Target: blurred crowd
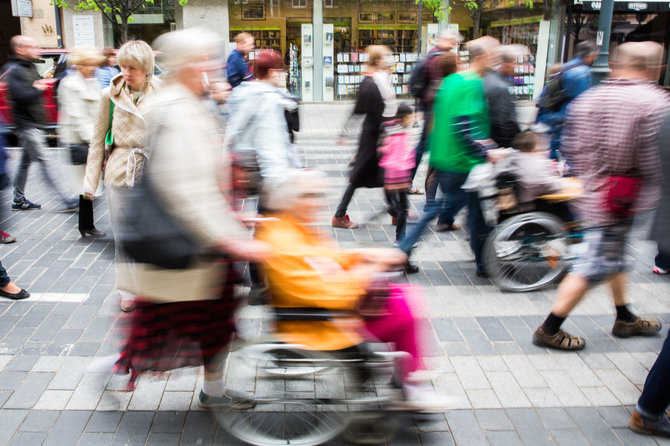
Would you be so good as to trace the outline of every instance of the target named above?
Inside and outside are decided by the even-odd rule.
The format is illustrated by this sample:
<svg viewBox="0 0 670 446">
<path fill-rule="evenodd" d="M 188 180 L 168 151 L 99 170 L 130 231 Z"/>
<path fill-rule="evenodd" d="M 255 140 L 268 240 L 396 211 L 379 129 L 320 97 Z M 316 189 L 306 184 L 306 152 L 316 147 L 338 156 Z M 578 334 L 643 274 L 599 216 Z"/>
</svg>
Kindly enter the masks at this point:
<svg viewBox="0 0 670 446">
<path fill-rule="evenodd" d="M 492 227 L 484 215 L 479 191 L 463 187 L 481 166 L 513 159 L 519 209 L 552 212 L 568 225 L 579 220 L 588 248 L 559 287 L 555 306 L 533 336 L 534 343 L 566 351 L 584 348 L 584 339 L 563 332 L 561 325 L 592 285 L 609 282 L 617 314 L 612 334 L 623 337 L 657 335 L 661 324 L 633 313 L 627 304 L 624 247 L 635 214 L 660 206 L 653 236 L 659 247 L 654 273 L 670 273 L 670 248 L 666 231 L 669 175 L 670 98 L 657 84 L 662 50 L 653 42 L 624 43 L 612 57 L 610 77 L 595 87 L 589 72 L 598 52 L 593 42 L 578 43 L 573 60 L 555 68 L 538 102 L 537 124 L 521 131 L 508 81 L 526 49 L 503 45 L 488 36 L 468 42 L 469 64 L 461 66 L 454 51 L 462 41 L 458 32 L 444 31 L 435 47 L 414 69 L 411 88 L 419 109 L 397 99 L 391 84 L 392 53 L 386 46 L 369 46 L 367 71 L 352 114 L 365 116 L 347 185 L 330 224 L 336 228 L 357 229 L 346 212 L 357 188 L 382 188 L 396 232 L 394 246 L 346 251 L 315 229 L 320 213 L 326 206 L 327 179 L 319 172 L 306 170 L 293 142 L 299 127 L 298 101 L 283 88 L 285 73 L 282 56 L 274 50 L 259 51 L 251 65 L 248 55 L 254 48 L 254 37 L 244 32 L 235 37 L 236 46 L 224 64 L 223 41 L 209 30 L 191 28 L 161 35 L 152 45 L 136 40 L 125 42 L 118 51 L 78 47 L 69 55 L 70 68 L 58 82 L 59 138 L 67 154 L 67 179 L 78 198 L 70 197 L 46 149 L 41 93 L 44 88 L 32 63 L 40 50 L 32 39 L 18 35 L 12 39 L 13 58 L 5 69 L 22 153 L 14 183 L 12 210 L 27 211 L 42 207 L 25 196 L 29 167 L 35 161 L 65 210 L 78 210 L 81 237 L 104 237 L 94 224 L 93 203 L 105 190 L 115 244 L 116 285 L 122 310 L 128 312 L 125 342 L 112 362 L 115 372 L 130 374 L 129 389 L 140 374 L 203 364 L 206 373 L 199 401 L 203 407 L 254 405 L 252 396 L 224 387 L 225 350 L 235 333 L 235 316 L 244 267 L 250 271 L 249 303 L 265 303 L 274 308 L 346 311 L 327 320 L 280 321 L 273 326 L 279 340 L 346 357 L 364 357 L 368 339 L 392 344 L 412 357 L 402 372 L 405 409 L 434 411 L 440 406 L 425 377 L 417 316 L 419 289 L 379 279 L 382 272 L 420 270 L 409 258 L 429 223 L 437 217 L 437 232 L 461 230 L 456 217 L 464 207 L 467 212 L 466 227 L 478 277 L 489 276 L 481 251 Z M 630 423 L 635 431 L 670 434 L 670 424 L 665 409 L 670 400 L 664 381 L 670 373 L 670 341 L 666 341 Z M 561 191 L 566 174 L 579 177 L 585 193 L 573 204 L 545 205 L 537 198 Z M 429 154 L 424 210 L 419 217 L 409 213 L 409 195 L 425 193 L 413 184 L 425 152 Z M 28 298 L 0 266 L 0 295 L 12 299 Z M 255 213 L 241 214 L 239 199 L 258 196 Z M 3 154 L 0 164 L 0 188 L 9 186 Z M 412 124 L 420 117 L 424 122 L 417 147 Z M 16 239 L 2 232 L 0 242 L 9 243 Z"/>
</svg>

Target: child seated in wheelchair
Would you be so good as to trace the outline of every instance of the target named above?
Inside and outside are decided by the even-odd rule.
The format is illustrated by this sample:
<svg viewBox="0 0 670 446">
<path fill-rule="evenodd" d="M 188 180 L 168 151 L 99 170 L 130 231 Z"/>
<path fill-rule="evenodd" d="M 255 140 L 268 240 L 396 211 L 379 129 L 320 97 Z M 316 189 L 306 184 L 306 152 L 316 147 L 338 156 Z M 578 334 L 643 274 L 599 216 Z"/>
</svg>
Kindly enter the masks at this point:
<svg viewBox="0 0 670 446">
<path fill-rule="evenodd" d="M 516 179 L 517 213 L 533 211 L 546 212 L 554 215 L 565 222 L 573 222 L 575 218 L 567 202 L 550 202 L 539 197 L 546 195 L 559 193 L 563 188 L 563 183 L 556 171 L 551 160 L 547 157 L 546 151 L 542 149 L 539 136 L 531 130 L 526 130 L 518 134 L 512 141 L 512 147 L 517 151 L 514 156 L 513 168 L 511 172 Z"/>
<path fill-rule="evenodd" d="M 288 173 L 282 183 L 273 186 L 265 195 L 264 207 L 275 220 L 263 222 L 258 229 L 256 237 L 272 246 L 273 254 L 263 265 L 273 305 L 279 315 L 291 309 L 311 309 L 321 313 L 329 310 L 334 316 L 323 319 L 298 318 L 289 321 L 279 317 L 276 323 L 276 334 L 281 342 L 304 345 L 309 350 L 327 351 L 343 357 L 364 356 L 366 341 L 372 337 L 380 341 L 394 343 L 396 351 L 406 351 L 411 358 L 403 371 L 403 388 L 405 409 L 429 411 L 439 403 L 436 396 L 429 391 L 429 382 L 422 382 L 410 377 L 411 373 L 423 368 L 415 322 L 408 301 L 412 296 L 413 288 L 405 285 L 392 285 L 387 289 L 386 298 L 365 304 L 366 291 L 373 285 L 375 274 L 406 263 L 406 256 L 402 251 L 394 249 L 343 250 L 318 231 L 316 224 L 319 212 L 326 202 L 325 193 L 327 185 L 327 178 L 318 171 L 296 170 Z M 360 313 L 365 306 L 368 317 Z"/>
</svg>

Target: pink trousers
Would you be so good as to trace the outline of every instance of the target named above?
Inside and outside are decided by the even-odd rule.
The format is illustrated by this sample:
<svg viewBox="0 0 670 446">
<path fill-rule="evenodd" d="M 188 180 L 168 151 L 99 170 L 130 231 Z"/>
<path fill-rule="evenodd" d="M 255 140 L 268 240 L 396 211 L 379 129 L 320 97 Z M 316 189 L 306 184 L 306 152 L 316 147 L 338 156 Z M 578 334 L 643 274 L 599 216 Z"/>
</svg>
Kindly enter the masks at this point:
<svg viewBox="0 0 670 446">
<path fill-rule="evenodd" d="M 408 301 L 413 293 L 419 292 L 416 288 L 406 284 L 392 284 L 391 291 L 386 303 L 386 314 L 375 318 L 366 319 L 365 324 L 367 331 L 381 342 L 393 343 L 396 351 L 403 351 L 409 353 L 412 357 L 403 372 L 403 376 L 420 369 L 424 368 L 419 344 L 416 321 L 411 311 Z"/>
</svg>

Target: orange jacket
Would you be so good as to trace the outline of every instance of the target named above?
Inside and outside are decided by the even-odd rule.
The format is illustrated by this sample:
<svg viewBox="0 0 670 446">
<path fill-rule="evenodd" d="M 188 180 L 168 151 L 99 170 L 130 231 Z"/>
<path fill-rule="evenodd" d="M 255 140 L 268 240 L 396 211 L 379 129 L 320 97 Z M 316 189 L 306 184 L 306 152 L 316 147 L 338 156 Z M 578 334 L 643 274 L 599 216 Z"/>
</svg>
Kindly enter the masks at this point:
<svg viewBox="0 0 670 446">
<path fill-rule="evenodd" d="M 340 249 L 287 216 L 282 215 L 278 221 L 264 223 L 257 232 L 256 238 L 272 245 L 273 255 L 264 265 L 272 299 L 274 307 L 319 308 L 337 310 L 351 310 L 356 308 L 360 298 L 365 291 L 359 280 L 347 271 L 356 261 L 357 255 Z M 347 348 L 361 343 L 363 339 L 361 335 L 363 323 L 359 316 L 337 318 L 331 321 L 294 321 L 277 323 L 277 335 L 283 342 L 302 344 L 313 350 L 337 350 Z"/>
</svg>

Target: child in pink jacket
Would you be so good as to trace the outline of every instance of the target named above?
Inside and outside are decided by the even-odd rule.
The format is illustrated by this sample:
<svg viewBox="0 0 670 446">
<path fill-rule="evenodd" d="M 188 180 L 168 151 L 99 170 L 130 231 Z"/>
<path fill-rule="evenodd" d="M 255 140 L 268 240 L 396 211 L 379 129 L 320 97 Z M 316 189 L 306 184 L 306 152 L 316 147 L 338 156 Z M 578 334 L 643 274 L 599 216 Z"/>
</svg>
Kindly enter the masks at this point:
<svg viewBox="0 0 670 446">
<path fill-rule="evenodd" d="M 377 150 L 380 156 L 379 166 L 384 169 L 384 187 L 388 193 L 389 205 L 393 208 L 391 214 L 396 216 L 396 241 L 404 239 L 408 210 L 408 200 L 407 196 L 412 180 L 412 171 L 415 166 L 415 153 L 410 134 L 410 130 L 413 120 L 413 113 L 411 107 L 402 102 L 398 107 L 397 116 L 387 124 L 384 141 Z"/>
</svg>

